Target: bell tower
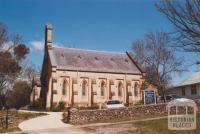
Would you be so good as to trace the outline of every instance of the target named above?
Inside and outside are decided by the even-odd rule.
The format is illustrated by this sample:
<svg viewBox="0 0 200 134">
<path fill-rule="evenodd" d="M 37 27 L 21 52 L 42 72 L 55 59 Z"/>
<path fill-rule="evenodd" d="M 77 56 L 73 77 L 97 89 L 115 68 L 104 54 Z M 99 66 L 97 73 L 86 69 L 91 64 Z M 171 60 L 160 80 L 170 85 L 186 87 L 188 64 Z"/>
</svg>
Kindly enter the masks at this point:
<svg viewBox="0 0 200 134">
<path fill-rule="evenodd" d="M 45 29 L 45 47 L 46 51 L 47 49 L 51 49 L 52 47 L 52 29 L 53 29 L 51 24 L 47 23 L 49 24 L 46 24 Z"/>
</svg>

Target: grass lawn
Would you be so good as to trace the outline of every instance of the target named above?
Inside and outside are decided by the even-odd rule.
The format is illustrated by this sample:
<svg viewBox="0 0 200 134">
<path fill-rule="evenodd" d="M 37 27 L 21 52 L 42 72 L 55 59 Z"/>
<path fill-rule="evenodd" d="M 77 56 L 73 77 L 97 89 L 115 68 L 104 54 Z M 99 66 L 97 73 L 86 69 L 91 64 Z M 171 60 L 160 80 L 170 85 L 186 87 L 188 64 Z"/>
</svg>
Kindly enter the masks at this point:
<svg viewBox="0 0 200 134">
<path fill-rule="evenodd" d="M 198 113 L 197 116 L 197 129 L 195 130 L 187 130 L 181 131 L 175 130 L 177 131 L 173 130 L 169 130 L 167 125 L 168 125 L 167 119 L 163 119 L 155 120 L 151 121 L 139 122 L 132 124 L 132 127 L 135 127 L 139 129 L 137 130 L 139 134 L 199 134 L 200 132 L 200 113 Z M 132 131 L 133 133 L 136 131 Z M 130 130 L 129 132 L 131 132 Z"/>
<path fill-rule="evenodd" d="M 134 117 L 119 118 L 112 119 L 106 120 L 92 121 L 86 124 L 100 123 L 113 123 L 126 121 L 130 121 L 144 119 L 151 118 L 160 117 L 164 117 L 168 115 L 152 115 L 149 114 L 145 115 L 138 115 Z M 72 125 L 77 125 L 75 124 L 74 124 Z M 79 125 L 81 125 L 80 123 Z"/>
<path fill-rule="evenodd" d="M 172 130 L 168 130 L 168 123 L 167 118 L 163 119 L 159 119 L 155 120 L 145 121 L 130 123 L 126 123 L 111 125 L 110 125 L 87 127 L 82 128 L 89 132 L 98 132 L 103 134 L 107 132 L 109 132 L 109 134 L 147 134 L 200 134 L 200 113 L 198 113 L 197 116 L 197 128 L 196 130 L 178 131 Z M 154 116 L 138 116 L 140 117 L 135 117 L 135 119 L 144 119 L 151 118 Z"/>
<path fill-rule="evenodd" d="M 19 127 L 18 129 L 18 124 L 22 122 L 23 121 L 33 118 L 44 115 L 47 115 L 44 113 L 27 113 L 19 112 L 17 116 L 19 117 L 19 120 L 15 121 L 16 125 L 15 123 L 14 127 L 6 129 L 8 130 L 2 129 L 0 129 L 0 133 L 11 132 L 16 131 L 20 131 Z M 0 111 L 0 115 L 5 115 L 5 111 Z"/>
</svg>

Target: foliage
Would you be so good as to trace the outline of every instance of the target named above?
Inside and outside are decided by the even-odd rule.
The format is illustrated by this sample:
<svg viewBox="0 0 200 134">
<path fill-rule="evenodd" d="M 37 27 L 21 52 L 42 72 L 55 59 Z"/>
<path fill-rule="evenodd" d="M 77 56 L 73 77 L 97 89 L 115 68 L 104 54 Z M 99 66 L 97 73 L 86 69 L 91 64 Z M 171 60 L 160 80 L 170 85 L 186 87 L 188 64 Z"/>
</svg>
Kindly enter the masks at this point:
<svg viewBox="0 0 200 134">
<path fill-rule="evenodd" d="M 64 110 L 65 108 L 66 103 L 62 101 L 60 101 L 58 107 L 59 105 L 59 109 Z"/>
<path fill-rule="evenodd" d="M 144 105 L 144 104 L 143 100 L 139 100 L 141 101 L 138 101 L 134 104 L 135 106 L 140 105 Z"/>
<path fill-rule="evenodd" d="M 21 107 L 28 105 L 30 101 L 31 88 L 30 84 L 29 84 L 25 81 L 19 81 L 15 83 L 13 87 L 13 90 L 9 91 L 7 99 L 8 105 L 10 107 L 18 109 Z"/>
<path fill-rule="evenodd" d="M 29 109 L 34 110 L 40 110 L 44 108 L 44 100 L 43 99 L 40 99 L 36 100 L 30 103 L 29 105 Z"/>
<path fill-rule="evenodd" d="M 169 84 L 173 73 L 182 72 L 183 70 L 182 64 L 183 60 L 177 57 L 176 58 L 175 51 L 171 48 L 169 47 L 171 42 L 170 38 L 167 33 L 161 32 L 157 32 L 153 33 L 151 32 L 147 34 L 143 38 L 134 42 L 132 46 L 132 50 L 134 58 L 142 65 L 144 66 L 146 70 L 146 74 L 145 78 L 148 83 L 154 85 L 158 88 L 159 94 L 160 92 L 163 96 L 165 94 L 165 90 L 166 88 Z"/>
<path fill-rule="evenodd" d="M 19 75 L 22 68 L 21 64 L 24 59 L 25 59 L 27 54 L 29 53 L 29 49 L 26 45 L 22 43 L 21 38 L 19 35 L 15 35 L 9 34 L 7 29 L 6 25 L 0 22 L 0 104 L 4 106 L 6 106 L 6 101 L 7 91 L 12 88 L 12 85 L 16 79 Z"/>
<path fill-rule="evenodd" d="M 60 101 L 58 105 L 54 105 L 52 109 L 52 111 L 57 112 L 65 110 L 65 107 L 66 103 L 62 101 Z"/>
<path fill-rule="evenodd" d="M 182 49 L 182 48 L 187 51 L 196 52 L 200 52 L 200 6 L 200 1 L 198 0 L 164 0 L 157 3 L 156 2 L 156 6 L 160 12 L 164 14 L 171 23 L 175 26 L 176 30 L 175 35 L 175 39 L 179 42 L 174 45 Z"/>
<path fill-rule="evenodd" d="M 92 105 L 94 106 L 86 106 L 88 107 L 84 106 L 80 106 L 74 108 L 77 108 L 79 110 L 94 110 L 99 109 L 99 105 L 95 104 Z M 102 107 L 103 109 L 103 106 Z"/>
</svg>

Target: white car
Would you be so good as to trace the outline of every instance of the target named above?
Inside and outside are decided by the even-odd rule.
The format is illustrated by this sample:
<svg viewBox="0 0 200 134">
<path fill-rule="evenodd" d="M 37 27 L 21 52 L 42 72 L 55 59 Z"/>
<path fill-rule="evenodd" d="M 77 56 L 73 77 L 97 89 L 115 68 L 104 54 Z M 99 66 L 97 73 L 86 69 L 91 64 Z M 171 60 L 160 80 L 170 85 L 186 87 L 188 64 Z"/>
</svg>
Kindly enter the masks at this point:
<svg viewBox="0 0 200 134">
<path fill-rule="evenodd" d="M 175 94 L 168 94 L 170 95 L 165 95 L 165 101 L 166 103 L 176 99 L 179 99 L 184 98 Z M 163 96 L 159 96 L 158 101 L 158 103 L 164 103 L 164 97 Z"/>
<path fill-rule="evenodd" d="M 108 109 L 117 108 L 121 108 L 125 107 L 123 103 L 124 102 L 122 102 L 118 100 L 109 100 L 105 102 L 105 108 Z"/>
</svg>

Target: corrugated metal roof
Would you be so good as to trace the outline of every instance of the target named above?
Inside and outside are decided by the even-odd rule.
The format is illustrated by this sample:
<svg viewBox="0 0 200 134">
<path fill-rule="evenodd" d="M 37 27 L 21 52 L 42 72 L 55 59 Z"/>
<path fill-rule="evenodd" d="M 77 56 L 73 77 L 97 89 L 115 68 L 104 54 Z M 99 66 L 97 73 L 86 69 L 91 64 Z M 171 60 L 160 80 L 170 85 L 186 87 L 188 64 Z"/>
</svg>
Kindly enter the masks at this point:
<svg viewBox="0 0 200 134">
<path fill-rule="evenodd" d="M 88 50 L 73 48 L 51 47 L 53 48 L 48 50 L 52 66 L 56 66 L 58 68 L 56 69 L 71 70 L 85 71 L 104 72 L 123 73 L 141 74 L 141 72 L 135 64 L 126 53 L 116 52 L 97 51 L 95 50 Z"/>
<path fill-rule="evenodd" d="M 195 72 L 185 80 L 182 82 L 176 85 L 175 87 L 181 86 L 190 85 L 198 83 L 200 83 L 200 70 L 199 72 Z"/>
</svg>

